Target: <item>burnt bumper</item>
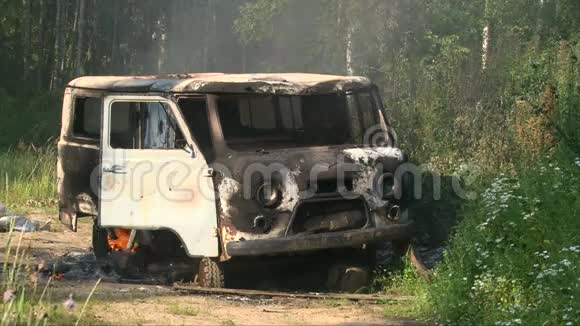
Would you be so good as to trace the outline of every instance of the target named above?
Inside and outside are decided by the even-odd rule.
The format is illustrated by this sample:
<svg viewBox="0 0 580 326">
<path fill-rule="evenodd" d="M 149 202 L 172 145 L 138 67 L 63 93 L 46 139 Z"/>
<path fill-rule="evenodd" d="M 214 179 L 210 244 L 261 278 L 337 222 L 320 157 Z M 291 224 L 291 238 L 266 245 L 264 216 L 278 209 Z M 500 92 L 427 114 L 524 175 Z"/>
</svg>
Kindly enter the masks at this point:
<svg viewBox="0 0 580 326">
<path fill-rule="evenodd" d="M 290 236 L 281 238 L 253 240 L 230 242 L 226 244 L 226 249 L 229 256 L 255 256 L 279 254 L 297 252 L 305 252 L 329 249 L 346 248 L 360 246 L 364 244 L 387 240 L 391 241 L 409 239 L 414 235 L 414 223 L 401 224 L 378 228 L 372 228 L 359 230 L 309 235 L 304 235 Z"/>
</svg>

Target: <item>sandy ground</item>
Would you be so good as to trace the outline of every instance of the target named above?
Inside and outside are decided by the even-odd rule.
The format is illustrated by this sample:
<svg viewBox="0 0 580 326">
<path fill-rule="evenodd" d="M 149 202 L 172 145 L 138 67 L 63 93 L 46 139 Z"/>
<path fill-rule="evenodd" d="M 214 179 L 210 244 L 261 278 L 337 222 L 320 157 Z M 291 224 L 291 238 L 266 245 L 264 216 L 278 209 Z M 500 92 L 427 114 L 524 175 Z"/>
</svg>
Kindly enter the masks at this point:
<svg viewBox="0 0 580 326">
<path fill-rule="evenodd" d="M 418 323 L 408 319 L 385 316 L 386 305 L 332 300 L 277 299 L 252 299 L 234 296 L 219 296 L 185 295 L 177 293 L 167 286 L 162 286 L 135 284 L 121 284 L 111 279 L 105 279 L 98 287 L 90 303 L 89 312 L 103 323 L 118 325 L 302 325 L 413 325 Z M 53 222 L 50 231 L 23 234 L 21 248 L 29 248 L 29 261 L 33 264 L 42 260 L 50 262 L 72 253 L 77 255 L 90 253 L 91 223 L 79 223 L 79 232 L 75 233 L 64 229 L 57 222 Z M 68 277 L 66 273 L 62 279 L 52 281 L 49 299 L 56 303 L 63 302 L 69 293 L 73 294 L 80 306 L 97 281 L 98 275 L 84 278 Z M 0 257 L 4 262 L 8 236 L 0 233 Z M 42 214 L 31 214 L 32 219 L 47 220 L 46 216 Z M 20 235 L 18 232 L 12 240 L 18 241 Z M 390 307 L 389 311 L 397 311 L 396 307 Z"/>
</svg>

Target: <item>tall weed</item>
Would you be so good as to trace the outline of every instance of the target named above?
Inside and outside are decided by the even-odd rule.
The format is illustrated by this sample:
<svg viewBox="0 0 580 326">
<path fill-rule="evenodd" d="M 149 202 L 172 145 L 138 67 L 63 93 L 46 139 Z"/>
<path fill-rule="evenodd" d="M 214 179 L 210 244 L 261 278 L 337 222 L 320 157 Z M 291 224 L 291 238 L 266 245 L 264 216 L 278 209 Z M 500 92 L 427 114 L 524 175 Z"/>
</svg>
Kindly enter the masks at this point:
<svg viewBox="0 0 580 326">
<path fill-rule="evenodd" d="M 56 149 L 52 146 L 46 146 L 39 149 L 31 145 L 0 151 L 0 202 L 12 207 L 55 207 L 56 201 Z"/>
<path fill-rule="evenodd" d="M 5 246 L 4 259 L 0 276 L 0 290 L 4 294 L 0 306 L 0 325 L 66 325 L 79 324 L 82 320 L 83 324 L 95 324 L 96 320 L 93 315 L 86 313 L 88 304 L 100 281 L 97 282 L 85 301 L 80 311 L 72 299 L 66 300 L 65 304 L 50 302 L 50 285 L 53 280 L 52 276 L 46 280 L 42 266 L 34 266 L 31 262 L 27 249 L 23 242 L 24 233 L 14 233 L 12 226 Z"/>
</svg>

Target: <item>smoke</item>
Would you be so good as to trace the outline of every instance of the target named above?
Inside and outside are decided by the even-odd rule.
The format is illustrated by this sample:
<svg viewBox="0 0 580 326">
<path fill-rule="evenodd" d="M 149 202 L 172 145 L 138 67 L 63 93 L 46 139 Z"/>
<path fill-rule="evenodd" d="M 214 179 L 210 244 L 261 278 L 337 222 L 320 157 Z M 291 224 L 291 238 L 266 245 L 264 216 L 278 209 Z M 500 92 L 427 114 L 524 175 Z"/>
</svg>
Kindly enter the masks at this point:
<svg viewBox="0 0 580 326">
<path fill-rule="evenodd" d="M 286 72 L 293 71 L 343 74 L 347 72 L 346 43 L 346 30 L 350 30 L 345 9 L 349 2 L 337 1 L 277 0 L 281 12 L 270 17 L 261 17 L 264 13 L 259 11 L 244 12 L 242 7 L 255 3 L 258 9 L 263 5 L 268 5 L 270 0 L 233 0 L 229 1 L 209 0 L 174 0 L 169 2 L 158 0 L 113 3 L 107 0 L 92 9 L 98 12 L 94 25 L 98 29 L 102 26 L 112 30 L 108 41 L 116 44 L 111 44 L 111 53 L 97 49 L 105 59 L 106 64 L 97 69 L 97 74 L 144 74 L 198 72 Z M 252 28 L 258 21 L 265 30 L 254 30 L 258 38 L 244 44 L 235 24 L 246 24 Z M 358 44 L 350 40 L 351 47 Z M 113 9 L 107 8 L 109 2 Z"/>
</svg>

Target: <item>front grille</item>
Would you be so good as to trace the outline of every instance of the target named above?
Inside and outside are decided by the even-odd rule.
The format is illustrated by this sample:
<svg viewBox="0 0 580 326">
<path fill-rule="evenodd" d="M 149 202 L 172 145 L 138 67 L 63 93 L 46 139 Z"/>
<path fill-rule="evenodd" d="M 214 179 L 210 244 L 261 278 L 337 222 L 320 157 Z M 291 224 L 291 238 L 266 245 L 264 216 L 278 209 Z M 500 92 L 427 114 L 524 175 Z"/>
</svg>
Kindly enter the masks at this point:
<svg viewBox="0 0 580 326">
<path fill-rule="evenodd" d="M 354 189 L 353 180 L 349 178 L 345 178 L 341 185 L 338 179 L 319 179 L 315 181 L 315 183 L 308 182 L 308 190 L 315 190 L 313 193 L 318 194 L 339 193 L 339 186 L 344 187 L 343 191 L 345 190 L 350 192 Z"/>
<path fill-rule="evenodd" d="M 339 200 L 306 202 L 298 206 L 290 230 L 292 234 L 336 232 L 363 228 L 367 224 L 368 218 L 365 204 L 362 199 L 348 200 Z"/>
</svg>

